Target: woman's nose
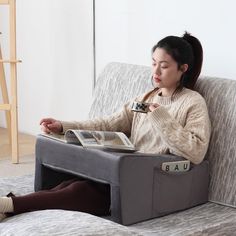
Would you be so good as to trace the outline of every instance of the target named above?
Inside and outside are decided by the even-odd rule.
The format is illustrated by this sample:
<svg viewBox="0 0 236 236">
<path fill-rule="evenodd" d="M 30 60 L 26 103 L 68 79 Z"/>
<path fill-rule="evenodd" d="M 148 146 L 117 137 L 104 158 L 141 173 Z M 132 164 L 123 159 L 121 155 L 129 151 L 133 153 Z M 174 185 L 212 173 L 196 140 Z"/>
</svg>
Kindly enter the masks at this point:
<svg viewBox="0 0 236 236">
<path fill-rule="evenodd" d="M 153 70 L 154 74 L 159 75 L 160 75 L 161 71 L 160 73 L 160 67 L 159 66 L 155 66 L 154 68 L 154 72 Z"/>
</svg>

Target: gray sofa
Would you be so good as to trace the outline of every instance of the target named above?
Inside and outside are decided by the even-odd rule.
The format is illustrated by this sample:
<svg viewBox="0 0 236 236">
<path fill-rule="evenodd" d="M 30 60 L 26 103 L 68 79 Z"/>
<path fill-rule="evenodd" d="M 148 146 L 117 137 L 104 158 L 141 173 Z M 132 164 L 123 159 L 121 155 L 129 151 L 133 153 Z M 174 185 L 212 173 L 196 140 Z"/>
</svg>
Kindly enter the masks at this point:
<svg viewBox="0 0 236 236">
<path fill-rule="evenodd" d="M 113 235 L 115 231 L 117 235 L 234 235 L 236 228 L 236 193 L 236 176 L 234 164 L 236 164 L 236 137 L 234 133 L 235 127 L 236 109 L 234 105 L 236 98 L 235 92 L 236 88 L 236 81 L 218 78 L 202 77 L 198 82 L 196 88 L 205 98 L 207 103 L 212 124 L 212 134 L 208 152 L 207 151 L 205 166 L 209 163 L 210 175 L 208 202 L 204 204 L 179 212 L 128 226 L 123 226 L 109 220 L 82 213 L 58 210 L 57 212 L 51 210 L 27 213 L 6 220 L 0 224 L 0 233 L 4 232 L 4 223 L 15 222 L 11 231 L 20 227 L 16 222 L 20 222 L 30 218 L 29 225 L 35 225 L 35 219 L 40 216 L 40 221 L 50 235 L 58 233 L 52 229 L 60 226 L 62 236 L 66 229 L 62 227 L 61 219 L 64 214 L 67 227 L 66 235 Z M 99 76 L 94 95 L 95 100 L 91 108 L 90 118 L 107 115 L 113 112 L 125 102 L 151 88 L 151 71 L 149 67 L 117 63 L 110 63 Z M 65 171 L 70 174 L 76 174 L 79 167 L 74 162 L 73 155 L 67 155 L 68 151 L 76 156 L 79 146 L 63 146 L 58 157 L 53 154 L 59 144 L 45 138 L 38 137 L 36 148 L 36 167 L 35 186 L 36 190 L 53 186 L 67 175 L 63 176 Z M 118 180 L 117 170 L 109 167 L 117 168 L 114 160 L 114 155 L 120 156 L 120 154 L 105 153 L 106 163 L 97 162 L 100 172 L 94 172 L 86 163 L 80 171 L 81 177 L 88 177 L 88 173 L 91 178 L 107 183 L 109 179 L 113 181 Z M 142 196 L 135 196 L 127 201 L 127 205 L 121 206 L 112 219 L 118 222 L 121 218 L 128 224 L 140 220 L 135 218 L 139 214 L 150 217 L 149 205 L 142 205 Z M 198 184 L 191 183 L 192 187 L 190 194 L 203 193 L 202 202 L 204 202 L 206 197 L 204 190 L 208 184 L 206 175 L 198 182 L 203 183 L 203 191 L 196 191 Z M 119 205 L 120 201 L 116 182 L 113 182 L 112 194 L 114 198 L 113 206 Z M 92 159 L 95 154 L 104 156 L 104 152 L 92 151 L 85 157 Z M 123 159 L 135 168 L 134 160 L 125 155 Z M 145 179 L 146 175 L 138 177 L 150 184 L 150 179 Z M 62 156 L 68 161 L 59 165 Z M 124 182 L 126 190 L 130 192 L 130 186 Z M 35 235 L 41 235 L 38 227 Z M 48 181 L 49 176 L 52 180 L 55 174 L 55 181 Z M 26 225 L 22 232 L 30 229 Z M 173 156 L 162 157 L 172 160 Z M 130 204 L 134 206 L 141 206 L 130 209 Z M 108 91 L 116 100 L 108 96 Z M 5 180 L 5 185 L 9 184 L 9 180 Z M 86 174 L 81 171 L 86 168 Z M 90 222 L 89 226 L 83 221 Z M 93 172 L 100 176 L 94 176 Z M 136 180 L 138 176 L 132 176 Z M 146 189 L 142 192 L 146 195 Z M 58 214 L 57 220 L 54 215 Z M 73 163 L 75 169 L 71 168 Z M 135 181 L 129 183 L 134 185 Z M 104 169 L 103 164 L 107 164 Z M 182 157 L 173 157 L 179 159 Z M 50 158 L 51 154 L 54 158 Z"/>
</svg>

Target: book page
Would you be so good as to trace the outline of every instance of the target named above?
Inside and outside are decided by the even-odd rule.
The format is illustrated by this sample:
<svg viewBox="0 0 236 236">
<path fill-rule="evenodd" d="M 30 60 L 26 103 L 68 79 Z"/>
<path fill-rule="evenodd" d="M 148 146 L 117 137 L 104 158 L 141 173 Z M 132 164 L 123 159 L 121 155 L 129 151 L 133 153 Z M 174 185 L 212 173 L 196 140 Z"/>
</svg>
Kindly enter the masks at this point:
<svg viewBox="0 0 236 236">
<path fill-rule="evenodd" d="M 80 137 L 82 138 L 83 142 L 87 144 L 91 144 L 104 145 L 104 146 L 109 145 L 107 146 L 116 145 L 114 146 L 121 145 L 125 145 L 118 135 L 116 133 L 110 132 L 89 131 L 80 131 Z"/>
<path fill-rule="evenodd" d="M 64 136 L 65 136 L 65 141 L 66 139 L 67 143 L 76 144 L 80 144 L 81 146 L 81 143 L 79 139 L 74 131 L 75 130 L 67 130 Z"/>
<path fill-rule="evenodd" d="M 73 132 L 78 138 L 81 142 L 83 146 L 88 147 L 100 147 L 98 146 L 105 147 L 121 149 L 127 149 L 134 150 L 134 146 L 124 134 L 120 132 L 100 131 L 80 130 L 73 130 Z"/>
</svg>

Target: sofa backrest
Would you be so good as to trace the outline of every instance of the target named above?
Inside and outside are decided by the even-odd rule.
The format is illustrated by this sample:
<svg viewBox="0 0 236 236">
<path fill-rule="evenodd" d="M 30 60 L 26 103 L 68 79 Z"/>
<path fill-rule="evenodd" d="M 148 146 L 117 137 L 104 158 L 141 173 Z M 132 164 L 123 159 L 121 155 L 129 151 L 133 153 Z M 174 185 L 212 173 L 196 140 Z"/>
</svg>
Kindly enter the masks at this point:
<svg viewBox="0 0 236 236">
<path fill-rule="evenodd" d="M 210 166 L 210 173 L 211 177 L 209 189 L 209 200 L 223 204 L 236 207 L 236 166 L 236 136 L 235 132 L 236 128 L 236 81 L 225 79 L 209 77 L 202 77 L 197 81 L 196 90 L 206 99 L 212 126 L 212 133 L 208 151 L 205 158 L 209 160 Z M 89 114 L 90 118 L 108 115 L 116 111 L 126 102 L 135 97 L 144 93 L 152 88 L 151 77 L 151 68 L 146 66 L 133 65 L 122 63 L 110 63 L 105 68 L 98 78 L 94 94 L 94 100 Z"/>
<path fill-rule="evenodd" d="M 89 117 L 91 118 L 99 116 L 103 116 L 111 114 L 116 111 L 121 107 L 128 101 L 133 98 L 142 94 L 152 88 L 150 67 L 144 66 L 140 66 L 128 64 L 114 62 L 107 65 L 102 72 L 98 77 L 95 88 L 93 98 L 94 96 L 94 100 L 90 110 Z"/>
<path fill-rule="evenodd" d="M 207 104 L 212 127 L 211 139 L 206 157 L 210 163 L 210 171 L 211 177 L 209 193 L 209 199 L 212 201 L 236 207 L 236 131 L 236 105 L 235 107 L 236 99 L 236 80 L 232 80 L 212 77 L 203 77 L 197 82 L 196 89 L 205 99 Z"/>
</svg>

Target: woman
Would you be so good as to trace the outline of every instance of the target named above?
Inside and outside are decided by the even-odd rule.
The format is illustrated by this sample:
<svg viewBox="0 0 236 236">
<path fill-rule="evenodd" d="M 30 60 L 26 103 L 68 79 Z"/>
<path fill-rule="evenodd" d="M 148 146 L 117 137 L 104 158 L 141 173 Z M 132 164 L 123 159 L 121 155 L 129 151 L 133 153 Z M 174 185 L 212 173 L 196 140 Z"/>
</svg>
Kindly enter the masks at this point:
<svg viewBox="0 0 236 236">
<path fill-rule="evenodd" d="M 152 80 L 154 85 L 154 89 L 148 93 L 136 98 L 136 100 L 151 103 L 148 114 L 138 113 L 131 111 L 132 102 L 126 104 L 121 111 L 105 118 L 81 122 L 64 122 L 49 118 L 42 119 L 40 123 L 44 132 L 64 133 L 68 128 L 77 129 L 103 130 L 116 131 L 121 131 L 130 137 L 132 143 L 142 152 L 155 153 L 170 153 L 181 156 L 189 160 L 195 164 L 199 164 L 203 159 L 208 147 L 210 136 L 210 123 L 206 104 L 203 98 L 200 94 L 193 90 L 195 84 L 201 71 L 203 54 L 201 44 L 198 39 L 192 36 L 188 33 L 184 33 L 183 37 L 171 36 L 166 37 L 159 41 L 152 49 Z M 10 213 L 17 214 L 29 211 L 48 209 L 57 209 L 74 210 L 86 212 L 97 215 L 104 215 L 109 214 L 110 198 L 110 190 L 108 186 L 87 180 L 80 180 L 74 179 L 62 183 L 51 190 L 42 191 L 18 197 L 14 196 L 0 198 L 0 213 Z"/>
</svg>

